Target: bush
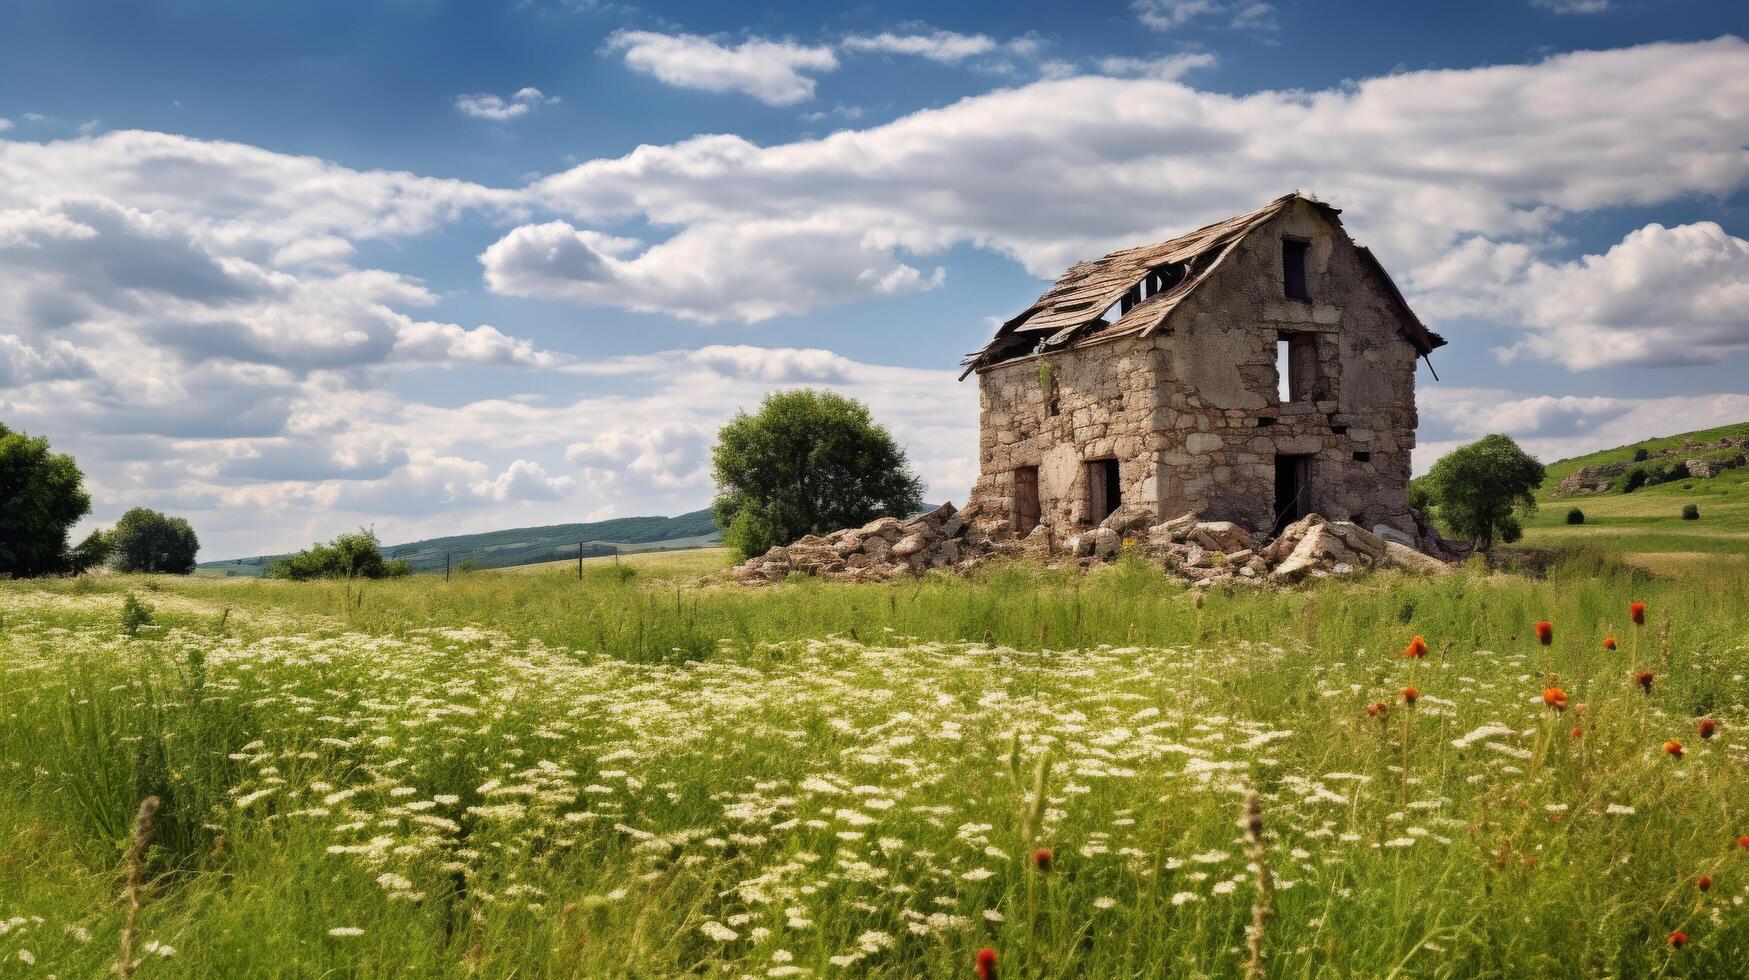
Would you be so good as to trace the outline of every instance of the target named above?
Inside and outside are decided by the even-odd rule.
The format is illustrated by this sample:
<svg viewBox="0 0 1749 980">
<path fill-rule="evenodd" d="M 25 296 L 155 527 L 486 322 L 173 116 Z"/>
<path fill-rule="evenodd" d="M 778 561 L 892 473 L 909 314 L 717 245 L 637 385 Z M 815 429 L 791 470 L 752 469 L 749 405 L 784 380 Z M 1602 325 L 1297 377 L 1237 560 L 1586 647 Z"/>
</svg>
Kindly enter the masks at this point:
<svg viewBox="0 0 1749 980">
<path fill-rule="evenodd" d="M 1636 463 L 1646 461 L 1650 455 L 1648 449 L 1641 447 L 1635 451 L 1631 461 Z"/>
<path fill-rule="evenodd" d="M 1685 504 L 1682 510 L 1681 516 L 1683 520 L 1698 520 L 1700 515 L 1697 504 Z"/>
<path fill-rule="evenodd" d="M 1496 541 L 1513 542 L 1523 534 L 1516 514 L 1535 512 L 1534 492 L 1544 480 L 1545 468 L 1506 435 L 1494 434 L 1453 451 L 1436 462 L 1423 480 L 1442 520 L 1455 535 L 1471 541 L 1486 551 Z"/>
<path fill-rule="evenodd" d="M 111 560 L 117 570 L 123 572 L 189 574 L 194 571 L 199 543 L 193 529 L 185 519 L 171 517 L 140 506 L 125 512 L 107 537 L 112 553 Z"/>
<path fill-rule="evenodd" d="M 1569 525 L 1583 525 L 1585 522 L 1585 514 L 1579 507 L 1573 507 L 1566 513 L 1566 523 Z"/>
<path fill-rule="evenodd" d="M 121 617 L 121 628 L 123 633 L 130 637 L 136 636 L 140 628 L 153 624 L 153 608 L 141 601 L 131 592 L 125 596 Z"/>
<path fill-rule="evenodd" d="M 361 528 L 357 533 L 338 535 L 332 542 L 318 544 L 307 550 L 279 559 L 271 564 L 266 571 L 266 577 L 299 580 L 330 578 L 345 579 L 361 578 L 372 579 L 400 577 L 410 574 L 411 566 L 404 560 L 385 561 L 373 530 Z"/>
<path fill-rule="evenodd" d="M 1623 476 L 1618 484 L 1620 492 L 1626 494 L 1632 493 L 1636 490 L 1645 485 L 1648 479 L 1648 474 L 1645 468 L 1636 466 L 1627 471 Z"/>
<path fill-rule="evenodd" d="M 67 548 L 67 536 L 71 526 L 90 511 L 90 497 L 82 486 L 83 475 L 70 455 L 52 453 L 46 439 L 15 432 L 0 423 L 0 577 L 28 577 L 70 570 L 74 561 Z"/>
<path fill-rule="evenodd" d="M 712 458 L 719 494 L 714 503 L 715 518 L 725 532 L 724 543 L 748 557 L 811 533 L 822 534 L 844 527 L 860 526 L 880 516 L 904 516 L 921 508 L 921 481 L 908 470 L 905 454 L 887 430 L 873 421 L 865 405 L 841 395 L 804 389 L 770 394 L 757 414 L 739 413 L 722 427 Z"/>
</svg>

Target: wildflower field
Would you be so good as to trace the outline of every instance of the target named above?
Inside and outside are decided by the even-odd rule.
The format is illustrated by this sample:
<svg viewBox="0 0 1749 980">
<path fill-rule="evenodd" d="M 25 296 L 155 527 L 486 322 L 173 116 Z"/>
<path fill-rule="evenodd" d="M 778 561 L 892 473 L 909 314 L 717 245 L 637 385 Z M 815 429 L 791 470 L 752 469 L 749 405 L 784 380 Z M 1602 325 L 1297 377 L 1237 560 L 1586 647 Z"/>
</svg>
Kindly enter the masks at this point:
<svg viewBox="0 0 1749 980">
<path fill-rule="evenodd" d="M 803 581 L 763 590 L 704 585 L 660 566 L 411 579 L 367 585 L 135 578 L 0 584 L 0 976 L 274 977 L 923 976 L 1742 976 L 1749 961 L 1749 577 L 1737 571 L 1675 583 L 1583 555 L 1534 578 L 1471 568 L 1439 581 L 1380 574 L 1296 591 L 1195 595 L 1132 559 L 1086 575 L 1013 566 L 871 587 Z M 157 798 L 146 848 L 130 861 L 137 810 Z"/>
</svg>

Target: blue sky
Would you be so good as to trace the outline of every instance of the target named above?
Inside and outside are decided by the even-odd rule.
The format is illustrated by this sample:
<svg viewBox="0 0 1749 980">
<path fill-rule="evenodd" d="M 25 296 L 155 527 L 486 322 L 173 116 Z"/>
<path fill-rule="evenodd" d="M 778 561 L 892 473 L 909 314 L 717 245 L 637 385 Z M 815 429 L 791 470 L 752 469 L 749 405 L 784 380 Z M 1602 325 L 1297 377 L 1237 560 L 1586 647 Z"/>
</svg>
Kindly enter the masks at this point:
<svg viewBox="0 0 1749 980">
<path fill-rule="evenodd" d="M 365 523 L 387 538 L 689 509 L 709 501 L 708 448 L 716 424 L 775 388 L 811 383 L 863 397 L 905 442 L 933 497 L 961 500 L 974 475 L 976 393 L 954 365 L 1071 261 L 1178 233 L 1301 188 L 1344 208 L 1350 231 L 1380 254 L 1423 317 L 1452 340 L 1422 379 L 1419 467 L 1462 440 L 1506 430 L 1549 459 L 1645 436 L 1749 417 L 1749 8 L 1696 0 L 1506 0 L 1468 5 L 1167 0 L 1083 4 L 629 5 L 569 2 L 191 3 L 13 3 L 0 10 L 0 418 L 77 454 L 94 489 L 96 525 L 137 504 L 189 515 L 213 558 L 288 548 Z"/>
</svg>

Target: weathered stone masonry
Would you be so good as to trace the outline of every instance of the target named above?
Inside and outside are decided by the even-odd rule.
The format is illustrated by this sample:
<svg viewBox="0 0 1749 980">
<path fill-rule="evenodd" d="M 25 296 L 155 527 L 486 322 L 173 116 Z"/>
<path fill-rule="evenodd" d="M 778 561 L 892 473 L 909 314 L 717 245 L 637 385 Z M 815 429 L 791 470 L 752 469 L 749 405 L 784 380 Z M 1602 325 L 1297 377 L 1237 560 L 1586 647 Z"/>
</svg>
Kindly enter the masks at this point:
<svg viewBox="0 0 1749 980">
<path fill-rule="evenodd" d="M 1161 518 L 1189 512 L 1267 532 L 1310 512 L 1416 535 L 1406 493 L 1417 421 L 1414 398 L 1416 360 L 1444 342 L 1421 325 L 1376 260 L 1347 236 L 1333 207 L 1291 194 L 1260 210 L 1168 242 L 1080 264 L 967 363 L 978 375 L 981 397 L 980 476 L 971 499 L 981 513 L 1007 515 L 1023 535 L 1037 519 L 1057 527 L 1098 523 L 1113 505 Z M 1286 399 L 1279 394 L 1278 361 L 1293 375 Z M 1117 491 L 1106 492 L 1113 464 Z"/>
</svg>

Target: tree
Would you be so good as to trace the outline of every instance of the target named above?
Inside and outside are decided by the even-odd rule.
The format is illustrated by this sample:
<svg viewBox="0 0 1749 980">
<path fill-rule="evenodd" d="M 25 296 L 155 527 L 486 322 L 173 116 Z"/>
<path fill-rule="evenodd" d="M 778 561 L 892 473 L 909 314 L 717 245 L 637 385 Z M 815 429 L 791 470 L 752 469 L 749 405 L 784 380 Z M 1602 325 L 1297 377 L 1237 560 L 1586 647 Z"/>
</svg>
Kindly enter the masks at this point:
<svg viewBox="0 0 1749 980">
<path fill-rule="evenodd" d="M 118 571 L 156 573 L 188 574 L 194 571 L 198 539 L 186 519 L 171 517 L 140 506 L 126 511 L 106 537 L 111 550 L 111 560 Z"/>
<path fill-rule="evenodd" d="M 317 544 L 306 550 L 279 559 L 271 564 L 265 572 L 267 577 L 300 580 L 324 578 L 364 578 L 375 579 L 405 576 L 411 572 L 411 566 L 404 560 L 385 561 L 373 530 L 362 527 L 358 532 L 339 535 L 330 542 Z"/>
<path fill-rule="evenodd" d="M 82 486 L 83 477 L 71 455 L 51 453 L 47 439 L 13 431 L 0 423 L 0 575 L 27 577 L 63 571 L 69 567 L 67 538 L 70 527 L 90 511 L 90 497 Z"/>
<path fill-rule="evenodd" d="M 770 394 L 757 414 L 739 413 L 721 428 L 713 456 L 718 493 L 713 507 L 716 520 L 725 530 L 724 543 L 748 557 L 801 537 L 864 524 L 880 516 L 903 516 L 921 508 L 921 481 L 908 470 L 904 451 L 860 402 L 834 394 L 803 389 Z"/>
<path fill-rule="evenodd" d="M 1423 480 L 1443 522 L 1455 535 L 1470 540 L 1483 549 L 1491 548 L 1496 539 L 1508 543 L 1518 539 L 1522 532 L 1517 515 L 1533 513 L 1536 506 L 1533 494 L 1545 479 L 1544 465 L 1525 453 L 1508 435 L 1494 434 L 1455 450 L 1438 460 Z"/>
<path fill-rule="evenodd" d="M 69 554 L 67 566 L 69 571 L 76 575 L 81 575 L 105 563 L 111 555 L 112 548 L 108 535 L 100 530 L 94 530 L 75 547 Z"/>
</svg>

